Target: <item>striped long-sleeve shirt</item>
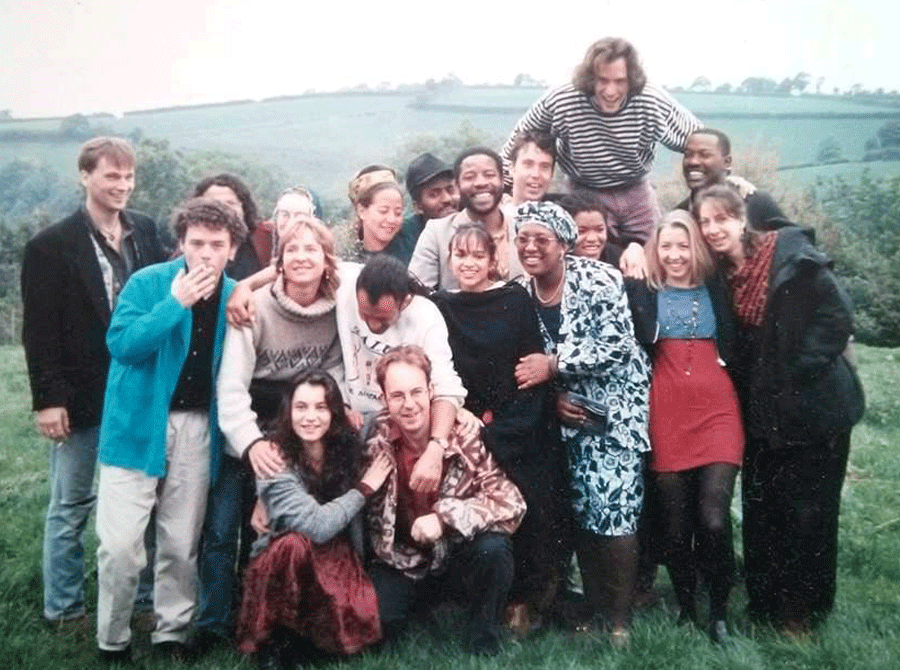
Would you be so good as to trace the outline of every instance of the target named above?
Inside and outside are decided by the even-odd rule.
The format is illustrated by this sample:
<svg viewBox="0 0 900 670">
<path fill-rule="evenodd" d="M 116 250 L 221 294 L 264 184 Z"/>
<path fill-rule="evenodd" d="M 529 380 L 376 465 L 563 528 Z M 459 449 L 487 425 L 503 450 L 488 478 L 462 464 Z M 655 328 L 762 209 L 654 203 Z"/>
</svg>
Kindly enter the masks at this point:
<svg viewBox="0 0 900 670">
<path fill-rule="evenodd" d="M 601 113 L 588 95 L 576 89 L 570 83 L 549 91 L 531 107 L 516 125 L 502 152 L 508 175 L 509 155 L 516 135 L 525 130 L 540 130 L 555 137 L 558 164 L 576 184 L 595 189 L 623 186 L 638 181 L 650 171 L 657 141 L 677 153 L 684 150 L 688 136 L 702 125 L 693 114 L 662 89 L 648 83 L 640 93 L 629 97 L 619 111 L 611 114 Z"/>
</svg>

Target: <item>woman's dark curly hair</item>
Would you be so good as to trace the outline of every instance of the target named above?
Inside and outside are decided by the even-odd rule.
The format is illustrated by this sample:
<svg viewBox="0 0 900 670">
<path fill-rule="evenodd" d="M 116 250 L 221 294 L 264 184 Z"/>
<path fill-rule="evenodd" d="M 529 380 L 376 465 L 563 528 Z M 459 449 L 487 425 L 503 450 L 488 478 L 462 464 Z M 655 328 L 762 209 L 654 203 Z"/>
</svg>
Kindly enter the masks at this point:
<svg viewBox="0 0 900 670">
<path fill-rule="evenodd" d="M 213 185 L 230 188 L 241 203 L 244 216 L 244 222 L 249 232 L 254 232 L 258 221 L 258 210 L 249 188 L 239 177 L 229 173 L 222 173 L 206 177 L 195 185 L 193 197 L 201 197 Z"/>
<path fill-rule="evenodd" d="M 362 457 L 362 444 L 355 429 L 349 423 L 339 387 L 331 375 L 321 369 L 311 368 L 302 371 L 292 380 L 284 397 L 272 440 L 280 446 L 281 452 L 288 465 L 298 471 L 309 493 L 320 503 L 325 503 L 338 497 L 357 484 L 361 471 Z M 331 424 L 323 437 L 324 449 L 324 466 L 321 474 L 316 474 L 307 462 L 302 442 L 293 429 L 291 413 L 293 396 L 296 388 L 304 384 L 324 388 L 325 400 L 331 415 Z"/>
</svg>

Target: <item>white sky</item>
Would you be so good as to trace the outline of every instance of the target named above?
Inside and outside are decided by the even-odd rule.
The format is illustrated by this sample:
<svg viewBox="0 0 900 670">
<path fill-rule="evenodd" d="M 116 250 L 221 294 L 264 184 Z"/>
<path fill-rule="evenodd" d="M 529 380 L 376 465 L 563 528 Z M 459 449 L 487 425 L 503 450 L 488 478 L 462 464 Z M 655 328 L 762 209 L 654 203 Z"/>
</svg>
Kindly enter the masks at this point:
<svg viewBox="0 0 900 670">
<path fill-rule="evenodd" d="M 709 77 L 715 85 L 727 81 L 735 85 L 749 75 L 779 79 L 804 71 L 827 78 L 823 91 L 858 83 L 867 88 L 900 89 L 900 4 L 893 0 L 651 0 L 452 1 L 392 0 L 382 3 L 329 0 L 0 0 L 0 107 L 21 116 L 120 111 L 168 105 L 262 97 L 385 82 L 414 82 L 454 73 L 467 83 L 510 83 L 517 73 L 526 72 L 553 85 L 565 81 L 591 41 L 606 35 L 621 35 L 636 44 L 651 79 L 666 85 L 689 85 L 699 74 Z"/>
</svg>

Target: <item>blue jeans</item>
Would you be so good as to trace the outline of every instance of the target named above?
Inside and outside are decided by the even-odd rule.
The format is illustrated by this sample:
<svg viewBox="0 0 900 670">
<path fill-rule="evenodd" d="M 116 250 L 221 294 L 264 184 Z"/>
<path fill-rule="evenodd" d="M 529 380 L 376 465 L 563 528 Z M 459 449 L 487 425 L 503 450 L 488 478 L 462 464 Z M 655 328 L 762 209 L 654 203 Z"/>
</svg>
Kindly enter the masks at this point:
<svg viewBox="0 0 900 670">
<path fill-rule="evenodd" d="M 83 534 L 96 501 L 94 483 L 99 435 L 99 426 L 73 430 L 66 442 L 51 442 L 49 460 L 50 497 L 45 525 L 43 549 L 44 617 L 49 620 L 61 620 L 77 618 L 85 614 L 84 575 L 84 551 Z M 146 610 L 152 609 L 153 565 L 141 572 L 137 609 Z M 149 528 L 146 541 L 151 549 L 155 544 L 155 533 Z"/>
<path fill-rule="evenodd" d="M 96 500 L 93 484 L 96 464 L 99 426 L 87 429 L 72 430 L 68 441 L 51 443 L 49 461 L 50 498 L 45 525 L 43 551 L 44 617 L 50 620 L 77 618 L 85 613 L 84 576 L 84 553 L 83 534 Z"/>
<path fill-rule="evenodd" d="M 200 595 L 197 619 L 195 623 L 197 629 L 212 632 L 224 638 L 231 638 L 234 628 L 233 606 L 237 556 L 241 521 L 243 478 L 243 464 L 231 456 L 223 456 L 217 480 L 210 490 L 203 530 L 199 563 Z"/>
</svg>

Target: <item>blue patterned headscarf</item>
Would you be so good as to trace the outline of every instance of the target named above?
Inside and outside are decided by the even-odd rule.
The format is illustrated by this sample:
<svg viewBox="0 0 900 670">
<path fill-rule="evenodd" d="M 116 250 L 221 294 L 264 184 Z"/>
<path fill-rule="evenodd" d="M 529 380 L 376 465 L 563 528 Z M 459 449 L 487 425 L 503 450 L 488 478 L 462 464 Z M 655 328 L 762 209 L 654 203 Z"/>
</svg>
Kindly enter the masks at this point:
<svg viewBox="0 0 900 670">
<path fill-rule="evenodd" d="M 517 233 L 524 224 L 533 223 L 541 225 L 551 230 L 561 242 L 569 246 L 574 245 L 578 235 L 577 226 L 571 216 L 557 204 L 547 201 L 526 201 L 517 207 L 515 214 L 515 229 Z"/>
</svg>

